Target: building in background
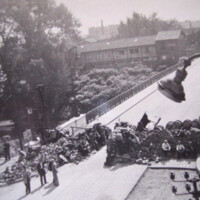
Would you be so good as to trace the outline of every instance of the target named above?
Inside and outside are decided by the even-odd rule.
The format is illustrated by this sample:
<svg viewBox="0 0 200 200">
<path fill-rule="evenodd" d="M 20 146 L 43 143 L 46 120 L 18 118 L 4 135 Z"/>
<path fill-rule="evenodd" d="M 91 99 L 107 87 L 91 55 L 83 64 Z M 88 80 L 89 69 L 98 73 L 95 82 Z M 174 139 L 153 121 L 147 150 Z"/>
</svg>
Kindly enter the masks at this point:
<svg viewBox="0 0 200 200">
<path fill-rule="evenodd" d="M 142 58 L 151 59 L 156 59 L 155 40 L 155 36 L 148 36 L 146 37 L 141 37 L 124 39 L 108 41 L 99 42 L 84 44 L 79 47 L 80 59 L 79 59 L 82 64 L 104 63 L 111 63 L 120 61 L 124 60 L 129 61 L 134 61 Z"/>
<path fill-rule="evenodd" d="M 102 64 L 109 64 L 121 62 L 149 61 L 154 61 L 158 60 L 161 63 L 172 61 L 173 63 L 177 62 L 178 58 L 185 55 L 185 37 L 184 33 L 180 30 L 175 30 L 173 31 L 163 31 L 158 33 L 157 35 L 123 39 L 118 40 L 102 41 L 84 44 L 80 45 L 78 49 L 80 56 L 79 60 L 81 65 L 86 65 L 91 64 L 89 65 Z"/>
<path fill-rule="evenodd" d="M 111 25 L 105 26 L 103 25 L 103 21 L 101 21 L 101 26 L 97 27 L 92 27 L 88 29 L 88 31 L 89 33 L 87 38 L 89 39 L 93 39 L 97 41 L 102 40 L 104 40 L 112 38 L 118 35 L 118 29 L 119 25 Z"/>
<path fill-rule="evenodd" d="M 180 58 L 178 57 L 184 56 L 185 54 L 186 45 L 185 38 L 185 34 L 180 30 L 174 30 L 172 31 L 161 31 L 156 35 L 155 42 L 156 53 L 158 58 L 160 61 L 171 60 L 175 62 Z"/>
</svg>

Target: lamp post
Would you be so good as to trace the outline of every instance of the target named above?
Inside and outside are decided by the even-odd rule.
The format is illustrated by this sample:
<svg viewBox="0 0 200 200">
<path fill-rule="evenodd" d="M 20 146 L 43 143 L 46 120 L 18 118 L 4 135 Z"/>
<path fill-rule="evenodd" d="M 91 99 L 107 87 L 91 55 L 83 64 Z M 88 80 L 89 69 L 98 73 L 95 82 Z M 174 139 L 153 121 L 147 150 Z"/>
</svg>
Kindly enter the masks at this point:
<svg viewBox="0 0 200 200">
<path fill-rule="evenodd" d="M 175 79 L 169 80 L 171 79 L 165 80 L 161 80 L 158 84 L 158 89 L 163 95 L 172 100 L 179 103 L 185 100 L 185 94 L 184 89 L 182 83 L 185 79 L 187 75 L 187 73 L 186 68 L 191 65 L 192 60 L 193 60 L 196 58 L 200 57 L 200 53 L 192 56 L 187 59 L 184 60 L 183 65 L 184 65 L 182 69 L 178 69 L 174 78 Z"/>
<path fill-rule="evenodd" d="M 78 59 L 77 52 L 77 47 L 73 46 L 74 47 L 71 47 L 68 51 L 69 66 L 70 74 L 71 84 L 70 82 L 71 88 L 71 98 L 70 98 L 72 105 L 72 114 L 73 116 L 77 116 L 79 115 L 78 112 L 77 101 L 75 91 L 74 79 L 76 74 L 76 65 L 75 61 Z"/>
<path fill-rule="evenodd" d="M 15 123 L 16 131 L 18 134 L 20 146 L 21 150 L 23 150 L 23 137 L 21 133 L 21 131 L 19 127 L 20 121 L 19 123 L 19 119 L 16 115 L 15 119 L 16 125 Z M 18 105 L 18 100 L 17 95 L 13 86 L 12 85 L 13 99 L 13 104 L 15 112 L 18 113 L 18 107 L 17 103 Z M 23 86 L 27 84 L 27 81 L 25 80 L 21 80 L 17 83 L 21 86 Z"/>
<path fill-rule="evenodd" d="M 200 198 L 200 192 L 197 187 L 197 183 L 200 182 L 200 179 L 198 178 L 190 178 L 190 176 L 188 172 L 184 172 L 184 176 L 185 180 L 183 181 L 176 181 L 179 182 L 186 182 L 187 184 L 186 183 L 185 188 L 188 193 L 186 194 L 191 194 L 195 200 L 199 200 Z M 182 194 L 177 194 L 177 188 L 176 186 L 172 186 L 172 193 L 174 193 L 176 195 L 180 195 Z M 175 181 L 175 175 L 174 173 L 170 173 L 170 178 L 174 183 Z M 191 186 L 192 183 L 193 188 L 193 191 L 191 187 Z M 187 183 L 191 183 L 191 184 L 189 184 Z"/>
<path fill-rule="evenodd" d="M 32 138 L 34 140 L 35 140 L 34 127 L 33 129 L 32 120 L 33 111 L 32 107 L 27 107 L 26 109 L 27 111 L 29 124 L 31 132 Z"/>
<path fill-rule="evenodd" d="M 44 96 L 43 92 L 44 94 L 44 84 L 39 84 L 41 85 L 37 85 L 36 89 L 38 92 L 39 97 L 41 102 L 41 109 L 42 107 L 41 111 L 42 109 L 41 118 L 42 127 L 40 127 L 41 129 L 41 138 L 43 141 L 44 137 L 44 131 L 43 133 L 44 129 L 46 129 L 48 127 L 47 123 L 46 112 L 45 103 Z"/>
</svg>

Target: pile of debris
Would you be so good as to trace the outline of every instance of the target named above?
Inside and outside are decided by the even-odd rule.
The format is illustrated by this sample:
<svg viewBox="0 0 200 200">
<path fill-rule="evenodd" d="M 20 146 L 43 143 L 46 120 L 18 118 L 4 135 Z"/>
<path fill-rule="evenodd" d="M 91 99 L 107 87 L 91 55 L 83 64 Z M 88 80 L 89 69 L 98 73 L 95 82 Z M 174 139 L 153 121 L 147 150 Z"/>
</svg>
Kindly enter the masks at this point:
<svg viewBox="0 0 200 200">
<path fill-rule="evenodd" d="M 176 158 L 176 148 L 178 141 L 185 146 L 186 150 L 189 145 L 193 146 L 193 151 L 194 158 L 200 151 L 200 122 L 199 118 L 194 120 L 186 120 L 182 122 L 178 120 L 176 121 L 167 123 L 166 127 L 156 125 L 152 130 L 145 128 L 139 131 L 136 126 L 129 124 L 126 122 L 116 123 L 114 130 L 110 136 L 107 143 L 107 156 L 105 164 L 107 166 L 114 165 L 117 163 L 138 163 L 147 164 L 152 161 L 158 162 L 164 159 Z M 165 157 L 162 150 L 162 145 L 164 141 L 168 141 L 171 147 L 171 153 L 170 157 Z"/>
<path fill-rule="evenodd" d="M 29 142 L 27 146 L 27 151 L 19 151 L 19 157 L 17 162 L 9 168 L 7 168 L 4 172 L 0 174 L 0 182 L 12 183 L 18 181 L 22 179 L 22 173 L 24 164 L 25 165 L 30 168 L 33 174 L 37 174 L 36 167 L 38 162 L 41 157 L 45 160 L 46 164 L 46 168 L 48 171 L 48 165 L 51 159 L 52 159 L 57 163 L 58 167 L 68 163 L 75 163 L 77 164 L 91 154 L 92 152 L 97 151 L 103 146 L 105 145 L 108 138 L 111 132 L 109 128 L 98 123 L 93 126 L 92 128 L 88 129 L 84 132 L 76 135 L 69 135 L 69 133 L 60 137 L 57 141 L 55 140 L 52 142 L 42 145 L 37 142 L 33 144 Z"/>
</svg>

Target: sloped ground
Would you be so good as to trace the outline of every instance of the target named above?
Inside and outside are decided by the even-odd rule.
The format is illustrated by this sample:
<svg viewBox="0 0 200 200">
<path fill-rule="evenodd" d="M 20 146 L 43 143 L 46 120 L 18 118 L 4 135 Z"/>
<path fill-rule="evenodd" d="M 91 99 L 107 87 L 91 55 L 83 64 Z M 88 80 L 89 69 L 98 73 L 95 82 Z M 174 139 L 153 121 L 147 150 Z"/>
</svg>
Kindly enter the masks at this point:
<svg viewBox="0 0 200 200">
<path fill-rule="evenodd" d="M 51 184 L 52 178 L 51 172 L 47 174 L 48 184 L 41 188 L 39 178 L 33 178 L 31 182 L 32 192 L 29 196 L 24 196 L 25 190 L 23 182 L 0 188 L 0 200 L 19 200 L 23 199 L 32 200 L 38 199 L 77 200 L 123 200 L 128 194 L 146 169 L 146 166 L 139 165 L 117 166 L 113 168 L 104 168 L 103 164 L 104 164 L 106 157 L 106 148 L 104 147 L 103 149 L 83 162 L 82 161 L 79 165 L 69 164 L 60 168 L 59 173 L 60 186 L 56 188 Z M 197 118 L 200 114 L 200 103 L 199 99 L 200 85 L 200 75 L 199 71 L 200 59 L 193 62 L 193 66 L 188 68 L 188 76 L 184 82 L 187 101 L 180 104 L 175 103 L 167 99 L 157 91 L 153 92 L 157 88 L 157 84 L 154 84 L 109 112 L 98 119 L 98 121 L 108 125 L 112 128 L 119 119 L 122 121 L 128 121 L 135 124 L 139 121 L 145 111 L 146 111 L 152 121 L 162 117 L 160 124 L 164 125 L 170 120 L 180 120 Z M 156 181 L 152 183 L 150 187 L 154 188 L 155 192 L 167 195 L 167 190 L 162 189 L 158 191 L 159 182 Z M 162 172 L 158 175 L 157 173 L 152 174 L 152 180 L 154 176 L 160 176 L 161 181 L 168 180 L 167 172 Z M 148 194 L 142 198 L 133 198 L 137 200 L 142 199 L 148 200 Z M 142 190 L 137 193 L 146 193 Z M 168 198 L 156 198 L 160 200 Z M 173 77 L 173 74 L 169 76 Z M 124 111 L 125 113 L 121 115 Z"/>
</svg>

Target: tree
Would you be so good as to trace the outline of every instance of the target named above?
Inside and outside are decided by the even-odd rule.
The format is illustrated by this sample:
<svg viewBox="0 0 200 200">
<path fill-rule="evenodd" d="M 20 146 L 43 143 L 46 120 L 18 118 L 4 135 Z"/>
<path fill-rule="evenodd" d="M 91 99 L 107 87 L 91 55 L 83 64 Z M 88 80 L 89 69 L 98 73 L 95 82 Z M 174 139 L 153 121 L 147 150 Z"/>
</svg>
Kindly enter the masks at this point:
<svg viewBox="0 0 200 200">
<path fill-rule="evenodd" d="M 4 89 L 5 82 L 6 80 L 6 76 L 3 72 L 0 64 L 0 97 L 2 97 Z"/>
<path fill-rule="evenodd" d="M 119 35 L 121 38 L 136 37 L 140 36 L 153 35 L 157 33 L 158 31 L 171 30 L 180 28 L 180 27 L 177 21 L 173 19 L 173 20 L 166 21 L 159 19 L 156 13 L 154 13 L 149 17 L 145 17 L 147 16 L 134 12 L 131 18 L 127 18 L 126 23 L 125 22 L 121 22 L 119 28 Z"/>
<path fill-rule="evenodd" d="M 2 116 L 8 118 L 17 118 L 13 116 L 19 117 L 21 121 L 26 121 L 27 114 L 26 107 L 34 107 L 35 119 L 38 120 L 37 115 L 40 113 L 38 104 L 40 100 L 35 89 L 37 85 L 42 84 L 46 85 L 45 86 L 44 96 L 46 111 L 52 126 L 55 120 L 58 121 L 59 114 L 62 107 L 61 105 L 66 98 L 67 79 L 69 75 L 67 51 L 75 44 L 79 38 L 79 34 L 78 29 L 80 25 L 78 21 L 73 16 L 63 4 L 57 6 L 53 0 L 2 0 L 0 3 L 0 62 L 3 71 L 7 77 L 3 98 L 4 102 L 2 104 L 7 112 L 1 113 Z M 18 105 L 15 109 L 13 102 Z"/>
</svg>

